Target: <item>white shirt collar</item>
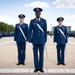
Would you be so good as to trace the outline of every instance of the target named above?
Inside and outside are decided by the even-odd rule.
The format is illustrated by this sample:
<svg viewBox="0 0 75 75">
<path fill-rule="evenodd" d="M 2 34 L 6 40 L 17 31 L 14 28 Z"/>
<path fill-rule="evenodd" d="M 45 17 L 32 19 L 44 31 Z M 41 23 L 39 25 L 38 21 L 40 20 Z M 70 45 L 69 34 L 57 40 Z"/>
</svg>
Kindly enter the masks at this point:
<svg viewBox="0 0 75 75">
<path fill-rule="evenodd" d="M 62 27 L 64 25 L 59 25 L 57 26 Z"/>
<path fill-rule="evenodd" d="M 39 19 L 39 22 L 41 18 L 37 18 L 35 19 L 38 20 Z"/>
<path fill-rule="evenodd" d="M 23 23 L 20 23 L 21 26 Z"/>
</svg>

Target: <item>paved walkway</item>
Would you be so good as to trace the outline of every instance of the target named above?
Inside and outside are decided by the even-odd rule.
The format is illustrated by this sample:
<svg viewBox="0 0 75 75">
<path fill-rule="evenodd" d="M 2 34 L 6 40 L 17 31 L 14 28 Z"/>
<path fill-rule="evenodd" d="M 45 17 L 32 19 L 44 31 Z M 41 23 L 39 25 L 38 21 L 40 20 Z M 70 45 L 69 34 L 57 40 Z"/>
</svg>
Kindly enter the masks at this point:
<svg viewBox="0 0 75 75">
<path fill-rule="evenodd" d="M 17 73 L 11 74 L 7 74 L 3 73 L 5 74 L 0 74 L 1 75 L 75 75 L 75 74 L 70 74 L 72 73 L 67 74 L 61 73 L 56 74 L 50 73 L 30 73 L 32 74 L 28 73 L 24 74 L 26 73 Z"/>
<path fill-rule="evenodd" d="M 4 38 L 0 39 L 0 73 L 33 73 L 34 68 L 33 57 L 33 51 L 31 47 L 30 48 L 29 44 L 27 44 L 26 51 L 26 63 L 25 61 L 26 65 L 24 66 L 20 65 L 20 66 L 15 65 L 17 64 L 17 49 L 16 44 L 13 40 L 13 38 L 6 37 L 8 38 Z M 58 66 L 56 65 L 57 63 L 57 57 L 55 44 L 53 44 L 53 38 L 52 38 L 48 36 L 47 48 L 47 52 L 45 47 L 45 51 L 44 54 L 45 52 L 44 58 L 45 56 L 44 63 L 45 73 L 49 73 L 51 74 L 49 75 L 53 75 L 50 73 L 66 73 L 66 74 L 69 73 L 75 73 L 75 41 L 74 43 L 75 39 L 75 38 L 69 38 L 69 43 L 67 45 L 65 53 L 65 60 L 66 66 L 61 66 L 63 65 Z M 41 75 L 43 74 L 38 74 Z M 58 75 L 60 74 L 56 74 Z"/>
<path fill-rule="evenodd" d="M 17 68 L 13 69 L 0 69 L 0 73 L 34 73 L 34 69 L 26 68 L 28 69 L 20 68 L 19 69 Z M 75 73 L 75 69 L 44 69 L 44 73 Z M 40 73 L 39 71 L 38 73 Z"/>
</svg>

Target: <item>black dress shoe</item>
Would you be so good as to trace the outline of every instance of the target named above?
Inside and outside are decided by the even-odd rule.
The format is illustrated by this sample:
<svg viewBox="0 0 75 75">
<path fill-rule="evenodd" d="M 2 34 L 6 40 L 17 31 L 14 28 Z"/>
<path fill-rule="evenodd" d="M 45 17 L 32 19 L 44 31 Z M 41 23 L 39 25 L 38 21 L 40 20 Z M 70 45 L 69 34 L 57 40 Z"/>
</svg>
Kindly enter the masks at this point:
<svg viewBox="0 0 75 75">
<path fill-rule="evenodd" d="M 67 65 L 65 63 L 61 63 L 63 65 Z"/>
<path fill-rule="evenodd" d="M 36 69 L 35 68 L 34 73 L 38 72 L 38 69 Z"/>
<path fill-rule="evenodd" d="M 21 65 L 21 63 L 17 63 L 17 65 Z"/>
<path fill-rule="evenodd" d="M 25 63 L 20 63 L 23 65 L 25 65 Z"/>
<path fill-rule="evenodd" d="M 60 65 L 60 63 L 57 63 L 57 65 Z"/>
<path fill-rule="evenodd" d="M 39 69 L 40 72 L 44 72 L 44 70 L 43 69 Z"/>
</svg>

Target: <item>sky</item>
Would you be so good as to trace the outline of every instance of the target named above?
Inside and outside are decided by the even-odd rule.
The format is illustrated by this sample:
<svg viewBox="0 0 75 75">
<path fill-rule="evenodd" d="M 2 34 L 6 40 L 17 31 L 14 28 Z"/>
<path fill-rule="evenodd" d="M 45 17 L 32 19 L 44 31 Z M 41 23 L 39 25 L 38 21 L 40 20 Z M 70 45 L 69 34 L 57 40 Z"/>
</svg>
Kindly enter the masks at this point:
<svg viewBox="0 0 75 75">
<path fill-rule="evenodd" d="M 16 23 L 19 23 L 18 15 L 20 14 L 24 14 L 26 15 L 25 22 L 25 23 L 29 24 L 31 19 L 35 18 L 35 14 L 33 10 L 35 7 L 39 7 L 43 9 L 43 12 L 41 13 L 41 17 L 45 19 L 46 19 L 47 23 L 47 26 L 48 30 L 51 30 L 51 27 L 54 26 L 58 25 L 57 21 L 55 20 L 59 17 L 64 17 L 64 21 L 63 24 L 67 26 L 72 26 L 72 30 L 75 30 L 75 0 L 0 0 L 0 22 L 3 22 L 14 25 L 14 27 Z"/>
</svg>

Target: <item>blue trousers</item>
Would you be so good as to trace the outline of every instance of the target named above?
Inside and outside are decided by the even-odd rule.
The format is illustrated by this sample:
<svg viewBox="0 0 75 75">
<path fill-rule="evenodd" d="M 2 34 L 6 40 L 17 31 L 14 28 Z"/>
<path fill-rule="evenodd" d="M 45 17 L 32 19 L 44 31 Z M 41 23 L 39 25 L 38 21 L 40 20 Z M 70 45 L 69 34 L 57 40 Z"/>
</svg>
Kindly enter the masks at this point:
<svg viewBox="0 0 75 75">
<path fill-rule="evenodd" d="M 33 44 L 33 49 L 34 59 L 34 63 L 35 69 L 43 69 L 44 56 L 44 44 Z M 39 52 L 39 57 L 38 54 L 38 50 Z"/>
<path fill-rule="evenodd" d="M 66 44 L 57 44 L 57 48 L 56 46 L 57 50 L 57 62 L 60 63 L 64 63 L 64 58 L 65 48 Z"/>
<path fill-rule="evenodd" d="M 26 44 L 24 43 L 17 43 L 18 53 L 18 63 L 24 63 L 26 56 L 25 52 L 26 48 Z"/>
</svg>

